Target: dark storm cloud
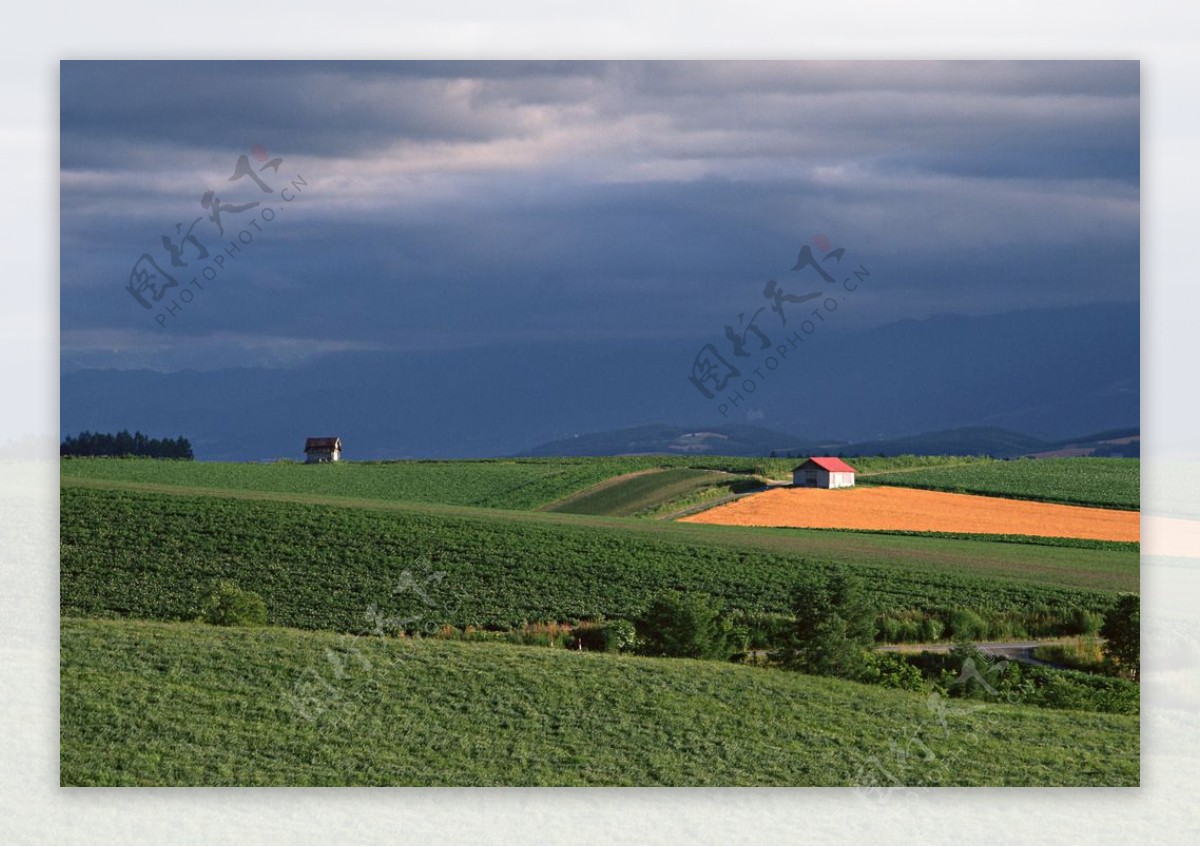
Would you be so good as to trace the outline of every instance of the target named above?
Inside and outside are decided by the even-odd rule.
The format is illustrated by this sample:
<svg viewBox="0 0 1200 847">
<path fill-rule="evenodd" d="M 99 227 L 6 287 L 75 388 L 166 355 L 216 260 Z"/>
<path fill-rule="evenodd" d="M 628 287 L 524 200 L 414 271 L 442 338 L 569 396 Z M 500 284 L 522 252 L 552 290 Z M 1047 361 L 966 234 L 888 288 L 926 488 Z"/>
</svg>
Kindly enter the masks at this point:
<svg viewBox="0 0 1200 847">
<path fill-rule="evenodd" d="M 547 96 L 570 87 L 574 78 L 571 63 L 498 63 L 494 65 L 435 63 L 175 62 L 65 62 L 62 67 L 62 120 L 64 167 L 136 160 L 139 147 L 159 145 L 169 148 L 240 149 L 249 137 L 286 138 L 289 150 L 298 155 L 359 156 L 390 147 L 397 140 L 480 141 L 522 131 L 513 121 L 507 79 L 523 80 L 521 103 L 538 104 L 538 90 Z M 489 86 L 488 96 L 480 96 L 480 84 Z M 485 99 L 493 108 L 478 108 Z"/>
<path fill-rule="evenodd" d="M 156 143 L 175 148 L 226 149 L 258 136 L 284 139 L 293 155 L 360 156 L 393 148 L 398 141 L 463 142 L 534 137 L 562 127 L 583 125 L 603 134 L 617 123 L 646 119 L 648 134 L 640 140 L 651 154 L 682 158 L 817 155 L 880 155 L 902 153 L 1011 151 L 1013 143 L 1032 158 L 1067 147 L 1086 159 L 1088 150 L 1129 147 L 1137 142 L 1137 65 L 1132 63 L 531 63 L 301 63 L 285 62 L 133 63 L 71 62 L 63 64 L 62 123 L 65 168 L 101 153 L 135 159 L 139 149 Z"/>
<path fill-rule="evenodd" d="M 785 279 L 801 243 L 823 231 L 892 280 L 857 306 L 860 320 L 1137 298 L 1138 70 L 1136 63 L 270 63 L 64 63 L 62 73 L 62 261 L 64 361 L 108 348 L 115 363 L 152 325 L 122 290 L 133 260 L 179 222 L 197 217 L 202 190 L 239 191 L 227 184 L 235 159 L 257 141 L 284 159 L 278 183 L 303 173 L 306 193 L 180 325 L 180 345 L 220 336 L 224 349 L 268 337 L 289 354 L 339 345 L 453 347 L 514 338 L 693 337 L 711 333 L 757 300 L 767 277 Z"/>
</svg>

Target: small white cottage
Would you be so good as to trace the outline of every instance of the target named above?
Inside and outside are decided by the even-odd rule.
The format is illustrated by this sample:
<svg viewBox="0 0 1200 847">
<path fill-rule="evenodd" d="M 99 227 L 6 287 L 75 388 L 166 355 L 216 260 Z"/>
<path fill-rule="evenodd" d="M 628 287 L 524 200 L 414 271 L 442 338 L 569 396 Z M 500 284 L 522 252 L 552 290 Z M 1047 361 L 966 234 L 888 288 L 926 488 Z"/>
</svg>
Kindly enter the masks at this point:
<svg viewBox="0 0 1200 847">
<path fill-rule="evenodd" d="M 306 463 L 322 463 L 339 461 L 342 450 L 342 444 L 339 437 L 311 437 L 306 439 L 305 447 Z"/>
<path fill-rule="evenodd" d="M 793 470 L 793 485 L 799 487 L 813 487 L 830 489 L 854 486 L 856 470 L 838 457 L 811 457 Z"/>
</svg>

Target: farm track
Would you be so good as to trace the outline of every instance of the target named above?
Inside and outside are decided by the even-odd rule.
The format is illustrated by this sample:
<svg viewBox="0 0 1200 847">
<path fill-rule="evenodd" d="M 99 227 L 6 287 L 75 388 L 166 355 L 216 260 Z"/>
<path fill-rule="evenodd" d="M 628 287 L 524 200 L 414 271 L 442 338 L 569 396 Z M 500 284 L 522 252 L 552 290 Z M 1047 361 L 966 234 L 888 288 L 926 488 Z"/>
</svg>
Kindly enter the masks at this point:
<svg viewBox="0 0 1200 847">
<path fill-rule="evenodd" d="M 1029 665 L 1062 669 L 1069 669 L 1064 666 L 1034 658 L 1033 652 L 1039 647 L 1069 642 L 1071 638 L 1056 638 L 1054 639 L 1030 639 L 996 642 L 979 642 L 974 645 L 984 653 Z M 907 643 L 882 645 L 875 648 L 878 652 L 887 652 L 907 654 L 915 654 L 926 652 L 941 654 L 949 653 L 955 645 L 944 641 L 934 643 Z"/>
</svg>

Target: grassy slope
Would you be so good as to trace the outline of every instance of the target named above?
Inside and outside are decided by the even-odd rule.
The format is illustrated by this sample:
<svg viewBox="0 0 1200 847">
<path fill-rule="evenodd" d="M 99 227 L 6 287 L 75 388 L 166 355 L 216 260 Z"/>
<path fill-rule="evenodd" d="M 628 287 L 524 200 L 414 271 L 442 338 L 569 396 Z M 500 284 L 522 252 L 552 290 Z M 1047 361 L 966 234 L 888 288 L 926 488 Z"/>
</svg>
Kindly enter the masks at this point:
<svg viewBox="0 0 1200 847">
<path fill-rule="evenodd" d="M 61 781 L 65 785 L 362 785 L 1136 785 L 1139 778 L 1138 717 L 951 702 L 942 722 L 922 695 L 718 663 L 641 659 L 507 646 L 361 638 L 352 643 L 331 634 L 272 629 L 242 630 L 190 625 L 65 619 L 61 644 Z"/>
<path fill-rule="evenodd" d="M 707 489 L 723 486 L 727 494 L 732 491 L 727 487 L 740 483 L 755 484 L 751 477 L 698 469 L 676 468 L 640 474 L 609 485 L 605 485 L 549 507 L 547 511 L 577 514 L 631 516 L 691 498 Z"/>
<path fill-rule="evenodd" d="M 985 461 L 959 467 L 933 468 L 870 475 L 863 479 L 864 483 L 904 486 L 1073 504 L 1135 510 L 1139 508 L 1139 459 L 1072 458 L 1004 461 Z"/>
<path fill-rule="evenodd" d="M 634 456 L 610 457 L 466 460 L 452 461 L 344 462 L 331 465 L 305 465 L 301 463 L 237 463 L 179 462 L 143 459 L 68 459 L 60 462 L 62 476 L 190 487 L 394 500 L 513 509 L 534 509 L 548 505 L 620 475 L 659 468 L 693 468 L 741 474 L 765 474 L 787 479 L 797 460 L 702 456 Z M 901 457 L 865 460 L 867 466 L 879 470 L 911 466 L 915 462 L 924 467 L 964 461 L 958 457 Z"/>
<path fill-rule="evenodd" d="M 739 608 L 783 612 L 798 574 L 809 568 L 850 568 L 861 574 L 882 607 L 965 606 L 981 609 L 1017 610 L 1040 604 L 1104 605 L 1114 591 L 1136 589 L 1138 560 L 1135 552 L 1063 548 L 950 539 L 688 525 L 641 520 L 342 500 L 325 503 L 310 495 L 188 494 L 166 487 L 148 491 L 99 487 L 113 483 L 63 481 L 61 602 L 64 613 L 174 619 L 188 616 L 212 579 L 225 576 L 265 596 L 273 624 L 359 632 L 370 605 L 398 614 L 440 615 L 453 623 L 510 625 L 520 620 L 636 616 L 659 590 L 674 588 L 706 591 Z M 431 589 L 441 593 L 434 608 L 411 594 L 395 597 L 396 582 L 424 556 L 444 575 Z"/>
<path fill-rule="evenodd" d="M 518 509 L 537 508 L 616 475 L 656 467 L 655 459 L 634 457 L 626 459 L 570 460 L 534 460 L 424 461 L 307 465 L 300 463 L 213 463 L 140 460 L 72 459 L 61 462 L 63 476 L 209 488 L 354 497 Z"/>
</svg>

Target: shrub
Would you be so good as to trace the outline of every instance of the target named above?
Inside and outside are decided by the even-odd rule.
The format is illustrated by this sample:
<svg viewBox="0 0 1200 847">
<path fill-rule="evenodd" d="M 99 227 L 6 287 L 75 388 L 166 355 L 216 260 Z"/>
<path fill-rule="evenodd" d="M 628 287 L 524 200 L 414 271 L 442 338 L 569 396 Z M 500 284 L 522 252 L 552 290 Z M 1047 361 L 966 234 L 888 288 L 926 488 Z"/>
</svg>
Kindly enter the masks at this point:
<svg viewBox="0 0 1200 847">
<path fill-rule="evenodd" d="M 884 652 L 872 652 L 865 657 L 864 670 L 858 681 L 879 685 L 883 687 L 917 691 L 923 690 L 928 687 L 919 668 L 898 653 Z"/>
<path fill-rule="evenodd" d="M 886 614 L 879 616 L 876 623 L 877 638 L 886 643 L 894 643 L 900 641 L 900 621 L 896 618 Z"/>
<path fill-rule="evenodd" d="M 769 613 L 738 610 L 731 614 L 735 631 L 745 631 L 745 646 L 747 650 L 767 650 L 776 648 L 787 642 L 794 627 L 794 623 L 790 616 Z"/>
<path fill-rule="evenodd" d="M 1109 673 L 1112 669 L 1105 659 L 1101 642 L 1094 636 L 1079 636 L 1071 640 L 1056 644 L 1037 646 L 1033 651 L 1033 658 L 1070 669 L 1093 673 Z"/>
<path fill-rule="evenodd" d="M 946 690 L 950 696 L 975 697 L 987 698 L 996 696 L 1006 670 L 1013 670 L 1019 674 L 1019 668 L 1007 659 L 999 659 L 982 651 L 968 640 L 959 638 L 950 652 L 945 669 L 955 674 L 954 680 Z"/>
<path fill-rule="evenodd" d="M 985 639 L 988 634 L 988 623 L 975 612 L 969 609 L 957 609 L 951 613 L 949 625 L 949 632 L 956 640 L 969 639 Z"/>
<path fill-rule="evenodd" d="M 266 623 L 267 613 L 265 603 L 260 595 L 254 592 L 242 589 L 234 582 L 227 580 L 219 580 L 213 587 L 202 607 L 202 619 L 209 624 L 224 626 L 260 626 Z"/>
<path fill-rule="evenodd" d="M 630 621 L 621 619 L 607 620 L 602 620 L 579 623 L 571 632 L 573 639 L 566 645 L 588 651 L 605 652 L 628 652 L 636 649 L 640 643 L 635 626 Z"/>
<path fill-rule="evenodd" d="M 1076 671 L 1025 665 L 986 654 L 970 643 L 957 644 L 949 654 L 924 653 L 912 661 L 939 692 L 945 696 L 979 699 L 1058 709 L 1070 709 L 1121 714 L 1137 714 L 1139 709 L 1139 686 L 1129 680 L 1112 678 Z"/>
<path fill-rule="evenodd" d="M 934 642 L 941 638 L 945 629 L 945 624 L 937 617 L 930 616 L 921 621 L 920 640 L 927 642 Z"/>
<path fill-rule="evenodd" d="M 608 621 L 601 629 L 602 637 L 602 649 L 606 652 L 627 652 L 635 649 L 638 642 L 636 629 L 633 623 L 627 620 L 617 619 Z"/>
<path fill-rule="evenodd" d="M 1138 685 L 1130 680 L 1097 676 L 1092 674 L 1043 668 L 1029 668 L 1027 674 L 1035 684 L 1024 702 L 1050 708 L 1080 709 L 1120 714 L 1137 714 L 1140 709 L 1140 690 Z"/>
<path fill-rule="evenodd" d="M 1099 632 L 1104 622 L 1104 616 L 1100 613 L 1077 607 L 1071 611 L 1070 627 L 1077 635 L 1093 635 Z"/>
</svg>

